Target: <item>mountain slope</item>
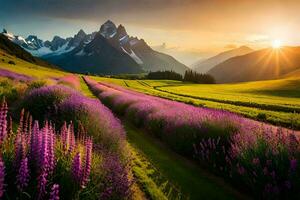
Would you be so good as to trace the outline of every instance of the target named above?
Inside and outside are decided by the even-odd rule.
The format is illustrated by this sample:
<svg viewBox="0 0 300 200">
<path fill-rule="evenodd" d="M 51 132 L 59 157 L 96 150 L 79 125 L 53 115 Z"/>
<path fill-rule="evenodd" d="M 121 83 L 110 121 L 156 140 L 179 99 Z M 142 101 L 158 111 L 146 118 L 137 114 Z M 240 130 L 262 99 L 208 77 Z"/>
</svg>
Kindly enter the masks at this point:
<svg viewBox="0 0 300 200">
<path fill-rule="evenodd" d="M 252 52 L 248 54 L 231 58 L 219 64 L 207 72 L 215 78 L 218 83 L 239 82 L 252 81 L 259 80 L 276 79 L 300 69 L 300 47 L 283 47 L 279 49 L 269 48 Z"/>
<path fill-rule="evenodd" d="M 111 46 L 107 40 L 103 36 L 98 33 L 95 37 L 90 43 L 86 44 L 83 42 L 77 47 L 73 50 L 67 53 L 57 56 L 48 57 L 47 59 L 51 62 L 56 64 L 62 68 L 69 71 L 82 73 L 105 74 L 135 73 L 139 73 L 143 72 L 140 66 L 129 56 L 125 53 Z"/>
<path fill-rule="evenodd" d="M 203 60 L 197 62 L 191 66 L 194 70 L 200 73 L 206 73 L 215 66 L 232 57 L 243 55 L 244 55 L 253 51 L 252 49 L 246 46 L 241 46 L 241 47 L 227 51 L 221 53 L 208 59 L 203 61 Z"/>
<path fill-rule="evenodd" d="M 0 35 L 0 49 L 5 52 L 16 57 L 31 63 L 47 67 L 55 68 L 55 66 L 51 64 L 50 64 L 43 60 L 39 58 L 33 57 L 33 56 L 18 45 L 9 40 L 5 35 L 1 34 Z"/>
</svg>

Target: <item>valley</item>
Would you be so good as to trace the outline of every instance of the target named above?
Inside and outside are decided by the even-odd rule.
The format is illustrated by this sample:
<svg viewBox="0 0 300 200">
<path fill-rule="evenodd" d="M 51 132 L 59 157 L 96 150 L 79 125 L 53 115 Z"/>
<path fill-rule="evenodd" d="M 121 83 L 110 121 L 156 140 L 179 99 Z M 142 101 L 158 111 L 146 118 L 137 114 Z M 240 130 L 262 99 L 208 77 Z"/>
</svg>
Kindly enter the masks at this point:
<svg viewBox="0 0 300 200">
<path fill-rule="evenodd" d="M 3 9 L 0 38 L 0 199 L 41 200 L 188 200 L 211 199 L 215 200 L 254 199 L 300 199 L 300 48 L 297 44 L 298 36 L 289 32 L 295 22 L 292 18 L 284 18 L 284 13 L 292 15 L 298 12 L 281 12 L 285 9 L 294 10 L 289 4 L 269 2 L 258 8 L 255 1 L 232 2 L 186 1 L 119 1 L 63 1 L 39 2 L 34 0 L 28 4 L 18 3 L 23 12 L 8 3 L 3 4 Z M 284 20 L 292 22 L 275 28 L 275 22 L 279 24 Z"/>
</svg>

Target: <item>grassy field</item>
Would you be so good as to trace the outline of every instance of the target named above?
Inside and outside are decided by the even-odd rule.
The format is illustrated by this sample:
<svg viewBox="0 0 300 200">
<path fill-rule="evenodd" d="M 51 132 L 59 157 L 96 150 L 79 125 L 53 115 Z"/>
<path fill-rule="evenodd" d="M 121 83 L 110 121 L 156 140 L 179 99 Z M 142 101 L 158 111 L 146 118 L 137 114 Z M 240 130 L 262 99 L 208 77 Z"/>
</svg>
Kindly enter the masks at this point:
<svg viewBox="0 0 300 200">
<path fill-rule="evenodd" d="M 184 83 L 178 81 L 158 80 L 130 80 L 114 79 L 99 77 L 92 77 L 96 80 L 117 84 L 134 90 L 148 94 L 183 102 L 199 106 L 203 106 L 211 108 L 222 109 L 241 114 L 247 117 L 271 123 L 276 125 L 280 125 L 296 129 L 300 129 L 300 79 L 296 76 L 279 80 L 263 81 L 234 84 L 225 84 L 211 85 Z"/>
<path fill-rule="evenodd" d="M 27 75 L 42 79 L 58 77 L 64 76 L 65 75 L 69 73 L 65 72 L 64 72 L 57 69 L 53 69 L 36 65 L 10 55 L 0 50 L 0 68 Z M 15 64 L 11 64 L 7 63 L 12 60 Z"/>
</svg>

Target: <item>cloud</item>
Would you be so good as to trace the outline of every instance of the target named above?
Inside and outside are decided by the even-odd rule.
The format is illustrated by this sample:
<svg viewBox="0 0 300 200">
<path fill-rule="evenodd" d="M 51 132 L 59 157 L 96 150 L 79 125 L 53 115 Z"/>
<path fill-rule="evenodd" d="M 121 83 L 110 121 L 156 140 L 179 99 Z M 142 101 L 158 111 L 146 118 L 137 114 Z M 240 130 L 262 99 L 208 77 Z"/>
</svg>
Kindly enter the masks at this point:
<svg viewBox="0 0 300 200">
<path fill-rule="evenodd" d="M 180 61 L 188 66 L 192 65 L 195 62 L 208 57 L 212 56 L 215 53 L 204 51 L 199 49 L 193 48 L 185 48 L 178 46 L 171 46 L 164 42 L 163 44 L 151 46 L 154 50 L 171 55 L 173 56 Z"/>
<path fill-rule="evenodd" d="M 299 1 L 295 0 L 287 0 L 287 6 L 282 6 L 281 0 L 244 0 L 240 1 L 232 0 L 225 0 L 221 1 L 217 0 L 128 0 L 0 0 L 1 10 L 9 16 L 13 13 L 20 16 L 28 15 L 37 17 L 42 16 L 72 20 L 83 20 L 96 22 L 105 20 L 109 18 L 124 23 L 128 23 L 163 29 L 183 29 L 181 30 L 194 29 L 225 29 L 233 31 L 243 31 L 243 29 L 260 29 L 264 22 L 263 17 L 272 16 L 272 21 L 283 18 L 276 13 L 285 14 L 289 9 L 288 16 L 292 19 L 297 19 L 293 10 L 299 6 Z"/>
<path fill-rule="evenodd" d="M 226 49 L 232 49 L 237 48 L 237 45 L 235 44 L 228 44 L 223 47 Z"/>
</svg>

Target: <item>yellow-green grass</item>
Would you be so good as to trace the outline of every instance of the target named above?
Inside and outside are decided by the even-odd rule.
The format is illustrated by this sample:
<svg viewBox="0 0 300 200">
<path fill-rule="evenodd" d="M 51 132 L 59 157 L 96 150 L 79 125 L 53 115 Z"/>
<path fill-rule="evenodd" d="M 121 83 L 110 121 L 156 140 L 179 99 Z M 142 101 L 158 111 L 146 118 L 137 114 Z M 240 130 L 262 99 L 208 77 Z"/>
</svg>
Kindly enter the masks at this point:
<svg viewBox="0 0 300 200">
<path fill-rule="evenodd" d="M 160 191 L 163 191 L 165 195 L 167 188 L 168 199 L 188 199 L 192 200 L 205 199 L 246 199 L 248 198 L 235 190 L 221 179 L 216 177 L 198 166 L 197 164 L 190 161 L 173 152 L 159 141 L 148 134 L 145 134 L 143 130 L 138 129 L 124 119 L 123 122 L 127 135 L 127 139 L 130 145 L 135 148 L 138 149 L 141 154 L 147 156 L 146 162 L 142 156 L 134 161 L 133 170 L 138 179 L 139 182 L 143 187 L 146 193 L 153 199 L 165 199 Z M 170 184 L 167 181 L 165 184 L 157 185 L 157 181 L 153 181 L 153 174 L 156 179 L 167 180 L 171 181 L 171 185 L 167 187 L 164 187 Z M 162 175 L 158 176 L 156 172 L 156 167 Z M 177 185 L 172 187 L 172 184 Z M 147 160 L 150 160 L 150 164 Z"/>
<path fill-rule="evenodd" d="M 226 110 L 240 114 L 250 118 L 266 121 L 276 125 L 280 125 L 297 129 L 300 129 L 300 78 L 295 77 L 277 80 L 251 82 L 232 84 L 217 84 L 213 85 L 185 83 L 179 81 L 157 80 L 127 80 L 98 77 L 91 77 L 97 80 L 117 84 L 137 91 L 152 95 L 192 104 L 198 106 L 203 106 L 211 108 Z"/>
<path fill-rule="evenodd" d="M 46 79 L 56 77 L 60 77 L 65 75 L 69 73 L 65 72 L 56 69 L 44 67 L 27 62 L 23 60 L 10 55 L 0 50 L 0 69 L 4 69 L 23 74 L 35 77 L 41 79 Z M 15 64 L 11 64 L 7 63 L 12 60 Z"/>
</svg>

